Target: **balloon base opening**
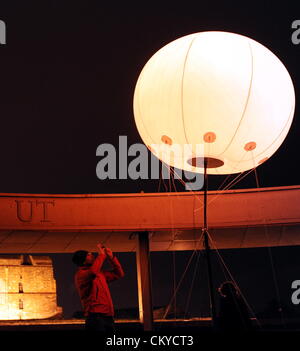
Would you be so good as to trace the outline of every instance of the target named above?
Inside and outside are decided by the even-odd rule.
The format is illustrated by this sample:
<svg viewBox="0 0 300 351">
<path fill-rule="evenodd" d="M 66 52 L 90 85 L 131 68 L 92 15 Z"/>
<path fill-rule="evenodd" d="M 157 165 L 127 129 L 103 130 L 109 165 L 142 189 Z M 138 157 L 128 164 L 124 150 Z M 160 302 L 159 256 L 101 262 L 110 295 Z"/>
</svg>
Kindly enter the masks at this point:
<svg viewBox="0 0 300 351">
<path fill-rule="evenodd" d="M 187 161 L 189 165 L 191 165 L 194 167 L 200 168 L 204 168 L 204 164 L 206 160 L 207 166 L 207 168 L 216 168 L 220 167 L 224 165 L 224 163 L 222 160 L 214 158 L 208 157 L 195 157 L 191 158 Z"/>
</svg>

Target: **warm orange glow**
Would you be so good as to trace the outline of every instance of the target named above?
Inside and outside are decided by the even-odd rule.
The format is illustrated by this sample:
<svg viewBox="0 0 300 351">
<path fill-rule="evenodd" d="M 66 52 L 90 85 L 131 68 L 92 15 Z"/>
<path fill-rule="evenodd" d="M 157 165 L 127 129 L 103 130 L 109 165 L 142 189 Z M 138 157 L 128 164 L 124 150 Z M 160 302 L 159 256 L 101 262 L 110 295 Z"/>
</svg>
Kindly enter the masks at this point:
<svg viewBox="0 0 300 351">
<path fill-rule="evenodd" d="M 134 112 L 136 125 L 144 142 L 153 153 L 166 163 L 181 169 L 203 173 L 203 166 L 192 168 L 188 160 L 203 157 L 196 145 L 203 144 L 205 157 L 222 161 L 207 170 L 211 174 L 225 174 L 236 173 L 250 169 L 268 159 L 278 149 L 288 133 L 294 115 L 295 99 L 293 84 L 288 72 L 280 60 L 269 50 L 258 42 L 238 34 L 222 32 L 203 32 L 185 36 L 170 43 L 162 48 L 152 56 L 143 69 L 137 82 L 134 97 Z M 189 154 L 178 157 L 169 158 L 169 154 L 173 149 L 173 145 L 185 145 L 190 144 Z M 161 144 L 165 147 L 158 151 Z"/>
<path fill-rule="evenodd" d="M 50 257 L 32 256 L 25 256 L 28 258 L 25 260 L 23 255 L 0 256 L 0 320 L 17 320 L 36 319 L 49 318 L 61 313 L 61 308 L 56 306 L 56 285 L 53 276 L 53 269 Z"/>
</svg>

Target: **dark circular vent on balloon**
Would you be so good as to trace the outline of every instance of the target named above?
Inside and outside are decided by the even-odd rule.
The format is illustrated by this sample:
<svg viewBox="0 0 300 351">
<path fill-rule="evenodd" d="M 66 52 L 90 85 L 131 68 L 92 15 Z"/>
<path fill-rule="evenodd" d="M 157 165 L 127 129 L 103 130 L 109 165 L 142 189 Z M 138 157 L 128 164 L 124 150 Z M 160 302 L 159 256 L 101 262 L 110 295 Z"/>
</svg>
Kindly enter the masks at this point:
<svg viewBox="0 0 300 351">
<path fill-rule="evenodd" d="M 207 168 L 216 168 L 220 167 L 224 165 L 224 162 L 221 160 L 215 158 L 207 157 L 193 157 L 187 161 L 189 165 L 199 168 L 204 168 L 204 163 L 206 160 L 207 164 Z"/>
</svg>

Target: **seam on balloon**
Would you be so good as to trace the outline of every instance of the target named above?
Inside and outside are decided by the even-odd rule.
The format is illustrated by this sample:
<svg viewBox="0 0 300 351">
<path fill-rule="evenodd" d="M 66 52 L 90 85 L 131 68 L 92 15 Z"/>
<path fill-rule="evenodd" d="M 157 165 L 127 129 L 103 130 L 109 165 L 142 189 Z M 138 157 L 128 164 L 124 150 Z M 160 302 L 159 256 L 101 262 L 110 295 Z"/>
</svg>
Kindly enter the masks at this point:
<svg viewBox="0 0 300 351">
<path fill-rule="evenodd" d="M 137 97 L 137 105 L 140 117 L 141 117 L 140 119 L 142 123 L 143 127 L 149 138 L 150 139 L 152 140 L 153 144 L 157 144 L 156 143 L 153 139 L 151 135 L 148 131 L 145 124 L 142 116 L 143 116 L 141 112 L 140 105 L 140 90 L 138 89 L 141 81 L 142 81 L 142 77 L 144 74 L 144 69 L 143 69 L 136 85 Z M 141 139 L 143 140 L 142 137 Z"/>
<path fill-rule="evenodd" d="M 185 72 L 186 65 L 189 53 L 193 44 L 193 43 L 197 37 L 195 36 L 192 40 L 186 53 L 184 61 L 183 67 L 181 83 L 181 113 L 183 128 L 184 134 L 186 141 L 187 145 L 190 145 L 186 134 L 184 118 L 183 98 L 183 84 L 184 80 Z M 194 157 L 194 153 L 192 149 L 192 154 Z"/>
<path fill-rule="evenodd" d="M 265 153 L 268 149 L 272 147 L 272 146 L 280 137 L 285 130 L 288 124 L 289 124 L 291 119 L 293 119 L 294 111 L 294 106 L 293 106 L 289 115 L 289 117 L 287 121 L 282 129 L 278 135 L 274 140 L 271 145 L 270 145 L 265 149 L 255 156 L 255 158 L 256 158 Z M 248 162 L 252 160 L 250 159 L 246 160 L 240 162 Z M 275 150 L 276 151 L 278 148 Z M 234 162 L 233 160 L 232 162 Z"/>
<path fill-rule="evenodd" d="M 249 100 L 250 98 L 252 88 L 253 76 L 253 54 L 250 42 L 248 40 L 248 45 L 250 50 L 251 58 L 251 74 L 250 83 L 249 85 L 247 97 L 243 111 L 238 125 L 233 136 L 232 137 L 229 143 L 223 152 L 216 157 L 218 157 L 224 154 L 228 149 L 232 143 L 234 139 L 241 124 L 247 109 Z"/>
</svg>

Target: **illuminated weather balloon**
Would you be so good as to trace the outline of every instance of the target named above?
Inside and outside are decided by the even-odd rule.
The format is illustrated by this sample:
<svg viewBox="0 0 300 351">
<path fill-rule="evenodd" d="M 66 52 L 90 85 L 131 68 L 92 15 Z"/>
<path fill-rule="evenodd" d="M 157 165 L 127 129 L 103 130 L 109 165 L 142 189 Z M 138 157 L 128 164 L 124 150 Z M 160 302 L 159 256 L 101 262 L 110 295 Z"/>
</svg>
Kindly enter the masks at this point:
<svg viewBox="0 0 300 351">
<path fill-rule="evenodd" d="M 137 81 L 134 96 L 134 114 L 137 127 L 142 139 L 152 152 L 163 161 L 180 169 L 203 173 L 203 156 L 208 159 L 208 174 L 228 174 L 241 172 L 252 168 L 266 161 L 279 147 L 286 137 L 292 122 L 295 105 L 295 95 L 292 81 L 287 70 L 279 59 L 268 49 L 254 40 L 238 34 L 223 32 L 201 32 L 182 37 L 166 45 L 153 55 L 144 67 Z M 175 145 L 183 147 L 188 144 L 188 152 L 176 154 L 171 150 Z M 201 155 L 196 145 L 203 144 L 204 150 Z"/>
</svg>

